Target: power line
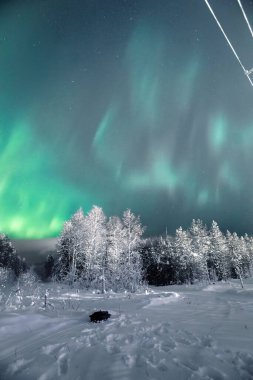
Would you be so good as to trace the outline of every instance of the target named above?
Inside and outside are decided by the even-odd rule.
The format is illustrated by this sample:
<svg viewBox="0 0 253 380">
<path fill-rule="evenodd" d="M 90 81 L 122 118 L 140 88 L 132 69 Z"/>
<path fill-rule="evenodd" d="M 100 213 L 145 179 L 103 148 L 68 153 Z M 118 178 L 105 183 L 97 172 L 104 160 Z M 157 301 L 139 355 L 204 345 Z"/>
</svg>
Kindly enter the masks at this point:
<svg viewBox="0 0 253 380">
<path fill-rule="evenodd" d="M 253 32 L 251 26 L 249 22 L 246 14 L 242 5 L 241 1 L 239 0 L 237 0 L 238 3 L 240 7 L 244 17 L 249 29 L 252 36 L 253 38 Z"/>
<path fill-rule="evenodd" d="M 207 6 L 215 20 L 220 29 L 224 36 L 227 42 L 236 58 L 240 65 L 243 70 L 244 74 L 246 75 L 252 86 L 253 86 L 253 83 L 249 75 L 251 74 L 253 69 L 249 70 L 250 71 L 246 70 L 240 59 L 233 46 L 225 32 L 217 18 L 213 10 L 208 1 L 209 0 L 205 0 L 205 2 Z"/>
<path fill-rule="evenodd" d="M 251 26 L 249 22 L 246 14 L 242 5 L 241 0 L 237 0 L 238 3 L 240 7 L 243 14 L 245 20 L 247 24 L 249 29 L 252 36 L 253 38 L 253 32 Z M 253 68 L 249 70 L 246 70 L 245 74 L 246 74 L 249 79 L 250 79 L 249 75 L 253 73 Z"/>
</svg>

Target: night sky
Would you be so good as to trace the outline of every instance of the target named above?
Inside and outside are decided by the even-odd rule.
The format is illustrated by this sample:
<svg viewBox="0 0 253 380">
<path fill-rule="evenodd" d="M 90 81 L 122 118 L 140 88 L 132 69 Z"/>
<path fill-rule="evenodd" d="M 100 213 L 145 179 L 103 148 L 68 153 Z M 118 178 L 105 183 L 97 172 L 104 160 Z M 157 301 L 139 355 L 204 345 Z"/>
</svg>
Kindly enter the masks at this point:
<svg viewBox="0 0 253 380">
<path fill-rule="evenodd" d="M 41 238 L 57 236 L 64 222 L 81 206 L 87 213 L 94 204 L 102 207 L 107 215 L 120 215 L 127 208 L 140 215 L 148 235 L 174 231 L 179 226 L 187 227 L 193 218 L 202 218 L 207 225 L 214 218 L 224 230 L 253 233 L 253 89 L 203 0 L 19 0 L 0 2 L 0 230 L 15 238 Z M 247 70 L 253 68 L 253 40 L 236 0 L 212 0 L 211 4 Z M 253 27 L 253 1 L 241 0 Z"/>
</svg>

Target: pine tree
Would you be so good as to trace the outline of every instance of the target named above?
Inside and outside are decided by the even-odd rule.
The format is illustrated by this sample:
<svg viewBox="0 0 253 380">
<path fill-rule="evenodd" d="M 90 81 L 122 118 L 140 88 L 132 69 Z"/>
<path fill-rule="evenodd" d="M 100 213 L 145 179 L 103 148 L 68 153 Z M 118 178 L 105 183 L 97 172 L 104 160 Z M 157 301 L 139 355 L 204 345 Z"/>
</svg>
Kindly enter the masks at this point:
<svg viewBox="0 0 253 380">
<path fill-rule="evenodd" d="M 141 258 L 143 267 L 143 279 L 149 283 L 153 285 L 152 280 L 152 268 L 155 263 L 155 261 L 152 252 L 152 238 L 147 238 L 142 240 L 142 247 L 140 251 Z"/>
<path fill-rule="evenodd" d="M 194 258 L 194 267 L 193 269 L 194 273 L 194 277 L 200 280 L 207 280 L 210 284 L 210 278 L 208 268 L 208 255 L 210 244 L 210 240 L 208 234 L 207 228 L 200 219 L 193 219 L 192 223 L 190 227 L 189 231 L 191 238 L 191 246 L 192 254 Z"/>
<path fill-rule="evenodd" d="M 16 253 L 15 249 L 14 249 L 10 240 L 5 234 L 0 234 L 0 265 L 5 268 L 10 268 L 12 267 L 12 263 L 13 257 Z"/>
<path fill-rule="evenodd" d="M 181 228 L 183 227 L 179 227 L 176 231 L 176 234 L 174 242 L 174 252 L 176 261 L 177 271 L 177 278 L 178 282 L 184 283 L 185 282 L 192 283 L 194 279 L 193 276 L 193 257 L 191 249 L 191 239 L 188 233 Z"/>
<path fill-rule="evenodd" d="M 72 259 L 71 253 L 72 251 L 72 226 L 69 220 L 64 223 L 63 229 L 57 242 L 56 246 L 56 250 L 57 256 L 58 254 L 56 265 L 56 269 L 55 267 L 57 278 L 60 280 L 64 280 L 67 276 L 70 271 Z"/>
<path fill-rule="evenodd" d="M 147 278 L 150 284 L 159 286 L 172 284 L 177 282 L 176 264 L 176 256 L 173 251 L 172 239 L 167 234 L 164 236 L 160 236 L 156 238 L 150 239 L 150 244 L 151 246 L 149 250 L 150 262 L 149 267 L 147 270 Z"/>
<path fill-rule="evenodd" d="M 213 221 L 211 227 L 209 234 L 210 238 L 210 243 L 208 257 L 208 265 L 210 277 L 214 282 L 218 277 L 218 280 L 225 280 L 228 278 L 229 274 L 228 258 L 227 256 L 228 254 L 226 238 L 220 230 L 217 222 Z"/>
<path fill-rule="evenodd" d="M 47 259 L 45 263 L 45 277 L 46 279 L 50 279 L 52 277 L 54 269 L 55 262 L 54 261 L 54 257 L 50 253 L 47 257 Z"/>
<path fill-rule="evenodd" d="M 227 244 L 229 252 L 230 260 L 232 269 L 240 280 L 240 281 L 242 288 L 244 287 L 243 278 L 243 258 L 241 250 L 242 247 L 240 239 L 236 233 L 231 234 L 228 230 L 227 233 Z"/>
<path fill-rule="evenodd" d="M 11 269 L 17 278 L 25 269 L 26 267 L 25 259 L 23 259 L 19 256 L 17 255 L 16 251 L 11 242 L 9 238 L 4 234 L 0 234 L 0 267 Z"/>
<path fill-rule="evenodd" d="M 174 284 L 178 282 L 178 260 L 177 253 L 175 249 L 175 237 L 173 240 L 169 235 L 168 237 L 167 232 L 164 241 L 164 245 L 163 250 L 164 254 L 162 257 L 165 267 L 164 269 L 166 277 L 166 284 Z"/>
</svg>

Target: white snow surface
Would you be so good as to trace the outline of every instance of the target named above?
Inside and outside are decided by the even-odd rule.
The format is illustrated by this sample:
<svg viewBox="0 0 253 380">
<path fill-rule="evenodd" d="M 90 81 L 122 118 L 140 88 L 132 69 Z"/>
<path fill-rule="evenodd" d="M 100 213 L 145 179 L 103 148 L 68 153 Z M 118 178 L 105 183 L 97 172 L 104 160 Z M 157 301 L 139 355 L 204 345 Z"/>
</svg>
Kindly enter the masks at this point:
<svg viewBox="0 0 253 380">
<path fill-rule="evenodd" d="M 208 380 L 212 379 L 243 380 L 253 379 L 253 279 L 245 281 L 245 289 L 241 289 L 237 281 L 206 286 L 202 285 L 182 286 L 152 287 L 146 292 L 134 294 L 120 294 L 108 293 L 104 295 L 72 290 L 54 285 L 49 286 L 49 301 L 51 305 L 45 310 L 39 307 L 2 311 L 0 321 L 0 380 L 49 380 L 58 379 L 81 380 L 129 380 L 133 379 L 170 380 Z M 111 312 L 111 318 L 102 323 L 90 323 L 89 316 L 92 312 L 101 309 Z"/>
</svg>

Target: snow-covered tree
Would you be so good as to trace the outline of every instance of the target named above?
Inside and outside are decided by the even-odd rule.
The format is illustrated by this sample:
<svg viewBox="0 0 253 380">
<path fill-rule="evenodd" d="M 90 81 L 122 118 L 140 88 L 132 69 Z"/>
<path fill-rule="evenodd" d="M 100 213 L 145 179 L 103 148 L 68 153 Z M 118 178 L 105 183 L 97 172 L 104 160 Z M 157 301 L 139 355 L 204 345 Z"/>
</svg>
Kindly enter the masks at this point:
<svg viewBox="0 0 253 380">
<path fill-rule="evenodd" d="M 175 261 L 177 268 L 177 280 L 180 282 L 185 282 L 192 283 L 194 279 L 193 275 L 194 257 L 191 250 L 191 239 L 187 231 L 184 231 L 181 226 L 176 230 L 176 234 L 174 242 L 174 249 Z"/>
<path fill-rule="evenodd" d="M 81 207 L 71 218 L 69 221 L 65 222 L 62 232 L 58 240 L 57 245 L 57 250 L 58 258 L 56 266 L 56 271 L 58 276 L 61 280 L 65 279 L 72 285 L 77 279 L 80 275 L 80 273 L 83 269 L 84 243 L 84 216 Z"/>
<path fill-rule="evenodd" d="M 193 219 L 191 226 L 190 225 L 189 231 L 191 238 L 191 247 L 194 265 L 193 267 L 194 277 L 200 280 L 206 280 L 210 282 L 208 267 L 208 255 L 210 244 L 210 240 L 208 234 L 207 228 L 200 219 Z"/>
<path fill-rule="evenodd" d="M 0 234 L 0 265 L 5 268 L 10 268 L 11 266 L 12 257 L 14 256 L 15 252 L 15 250 L 12 245 L 8 237 L 4 234 Z"/>
<path fill-rule="evenodd" d="M 142 280 L 142 264 L 140 252 L 142 240 L 141 240 L 144 229 L 140 221 L 140 217 L 134 215 L 128 208 L 123 214 L 122 220 L 125 231 L 124 247 L 124 251 L 125 257 L 124 256 L 125 267 L 124 278 L 122 278 L 123 282 L 125 288 L 134 291 L 138 288 Z"/>
<path fill-rule="evenodd" d="M 3 234 L 0 234 L 0 267 L 11 269 L 17 278 L 24 270 L 25 270 L 26 266 L 25 260 L 21 258 L 21 257 L 17 255 L 16 251 L 7 235 Z"/>
<path fill-rule="evenodd" d="M 242 247 L 243 263 L 243 267 L 244 277 L 251 277 L 253 272 L 253 239 L 246 234 L 242 237 L 243 241 Z"/>
<path fill-rule="evenodd" d="M 54 256 L 53 258 L 52 254 L 49 254 L 47 257 L 44 268 L 45 270 L 45 278 L 47 279 L 51 279 L 53 275 L 55 263 Z"/>
<path fill-rule="evenodd" d="M 166 232 L 166 235 L 164 239 L 163 238 L 161 260 L 164 270 L 166 278 L 166 284 L 173 284 L 178 282 L 178 268 L 179 270 L 177 251 L 175 248 L 175 239 L 171 238 Z"/>
<path fill-rule="evenodd" d="M 153 285 L 167 285 L 172 284 L 177 282 L 177 270 L 176 272 L 177 265 L 176 260 L 176 256 L 173 250 L 173 239 L 166 234 L 165 236 L 160 236 L 155 238 L 149 239 L 149 246 L 145 246 L 146 255 L 144 256 L 144 269 L 146 273 L 146 277 L 149 283 Z"/>
<path fill-rule="evenodd" d="M 87 287 L 93 287 L 105 291 L 106 283 L 105 273 L 106 269 L 106 217 L 102 209 L 98 206 L 94 206 L 85 218 L 84 228 L 83 253 L 84 265 L 83 280 Z"/>
<path fill-rule="evenodd" d="M 229 275 L 228 254 L 226 238 L 220 230 L 219 226 L 218 226 L 217 222 L 213 221 L 209 232 L 210 242 L 209 250 L 208 255 L 208 264 L 209 272 L 211 280 L 215 281 L 218 277 L 218 280 L 226 280 Z"/>
<path fill-rule="evenodd" d="M 20 275 L 16 286 L 13 290 L 13 292 L 9 300 L 10 304 L 22 307 L 29 306 L 38 306 L 42 304 L 41 297 L 42 296 L 41 283 L 38 276 L 34 271 L 32 267 L 30 269 Z"/>
<path fill-rule="evenodd" d="M 6 302 L 6 299 L 8 295 L 9 290 L 13 285 L 15 281 L 14 274 L 12 270 L 8 268 L 6 268 L 0 267 L 0 304 Z"/>
<path fill-rule="evenodd" d="M 110 217 L 107 223 L 107 238 L 106 261 L 106 277 L 109 285 L 111 289 L 118 290 L 122 289 L 123 285 L 122 280 L 122 276 L 125 270 L 124 256 L 124 252 L 126 235 L 126 230 L 124 229 L 122 221 L 119 217 L 114 216 Z"/>
<path fill-rule="evenodd" d="M 64 223 L 63 229 L 58 239 L 56 246 L 57 259 L 56 266 L 56 274 L 59 280 L 61 280 L 65 279 L 70 271 L 72 259 L 71 250 L 72 252 L 72 226 L 69 220 Z"/>
<path fill-rule="evenodd" d="M 228 230 L 227 233 L 227 243 L 232 270 L 235 274 L 240 280 L 242 288 L 244 287 L 243 280 L 243 263 L 242 246 L 242 242 L 241 240 L 236 233 L 231 234 Z"/>
</svg>

